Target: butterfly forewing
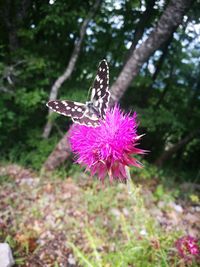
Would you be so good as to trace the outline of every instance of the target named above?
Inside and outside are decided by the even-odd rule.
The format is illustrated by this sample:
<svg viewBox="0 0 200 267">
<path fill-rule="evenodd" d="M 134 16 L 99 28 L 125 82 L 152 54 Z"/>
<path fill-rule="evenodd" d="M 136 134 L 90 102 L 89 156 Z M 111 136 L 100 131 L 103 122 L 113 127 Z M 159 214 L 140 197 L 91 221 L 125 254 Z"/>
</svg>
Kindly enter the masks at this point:
<svg viewBox="0 0 200 267">
<path fill-rule="evenodd" d="M 110 96 L 110 92 L 108 92 L 110 91 L 106 92 L 102 100 L 104 100 L 99 102 L 102 102 L 100 107 L 101 111 L 101 114 L 102 118 L 105 118 L 106 112 L 108 107 Z"/>
<path fill-rule="evenodd" d="M 78 102 L 68 101 L 62 100 L 64 101 L 55 100 L 57 101 L 49 101 L 46 105 L 54 111 L 65 116 L 73 117 L 74 118 L 80 118 L 83 116 L 86 109 L 86 106 L 83 104 Z"/>
<path fill-rule="evenodd" d="M 93 103 L 94 107 L 98 109 L 99 112 L 101 117 L 104 118 L 108 105 L 110 96 L 109 89 L 109 69 L 106 60 L 102 60 L 99 65 L 96 77 L 95 78 L 91 92 L 91 102 Z"/>
</svg>

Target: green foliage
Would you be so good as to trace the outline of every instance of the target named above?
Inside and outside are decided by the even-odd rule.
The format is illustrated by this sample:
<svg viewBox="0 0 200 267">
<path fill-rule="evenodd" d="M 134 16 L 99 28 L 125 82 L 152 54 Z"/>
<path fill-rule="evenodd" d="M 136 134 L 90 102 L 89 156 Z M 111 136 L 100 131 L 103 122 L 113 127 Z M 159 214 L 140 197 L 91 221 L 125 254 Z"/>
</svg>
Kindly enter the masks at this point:
<svg viewBox="0 0 200 267">
<path fill-rule="evenodd" d="M 169 188 L 166 188 L 163 184 L 159 184 L 156 188 L 153 195 L 156 202 L 157 201 L 164 201 L 165 203 L 169 203 L 173 201 L 177 198 L 180 193 L 178 189 L 171 189 L 169 192 Z"/>
<path fill-rule="evenodd" d="M 0 186 L 6 183 L 8 183 L 12 181 L 12 179 L 8 176 L 4 175 L 0 175 Z"/>
<path fill-rule="evenodd" d="M 143 167 L 144 168 L 138 169 L 140 168 L 131 167 L 130 170 L 131 174 L 133 175 L 134 179 L 140 180 L 141 179 L 155 179 L 159 177 L 161 179 L 163 175 L 163 170 L 161 170 L 155 166 L 151 164 L 150 164 L 146 161 L 139 158 L 138 160 L 142 163 Z"/>
<path fill-rule="evenodd" d="M 42 90 L 36 90 L 31 92 L 27 92 L 25 88 L 21 88 L 21 89 L 18 93 L 17 91 L 16 99 L 16 103 L 22 111 L 33 112 L 36 107 L 41 103 L 43 98 L 47 96 L 46 95 Z"/>
<path fill-rule="evenodd" d="M 27 137 L 27 142 L 24 146 L 24 144 L 20 144 L 10 151 L 9 156 L 9 160 L 14 162 L 18 162 L 21 165 L 32 167 L 38 170 L 41 168 L 43 163 L 44 163 L 48 156 L 54 148 L 57 143 L 59 139 L 55 136 L 50 139 L 46 140 L 47 139 L 41 139 L 40 132 L 37 132 L 37 130 L 34 130 L 30 131 L 28 139 Z M 29 151 L 29 153 L 27 153 L 27 148 Z"/>
<path fill-rule="evenodd" d="M 14 5 L 1 2 L 0 7 L 5 13 L 13 16 L 3 17 L 0 29 L 0 94 L 0 138 L 1 154 L 4 159 L 19 159 L 21 151 L 24 158 L 24 163 L 38 169 L 41 162 L 53 146 L 49 145 L 41 140 L 43 129 L 47 119 L 47 109 L 45 105 L 48 99 L 51 86 L 54 82 L 65 70 L 73 51 L 83 20 L 87 17 L 89 9 L 94 5 L 94 1 L 66 1 L 62 0 L 50 2 L 33 0 L 29 6 L 25 7 L 24 2 L 17 1 Z M 162 64 L 159 61 L 164 50 L 163 46 L 155 53 L 143 67 L 140 73 L 123 98 L 121 103 L 125 110 L 137 110 L 140 123 L 140 131 L 147 133 L 142 147 L 151 150 L 147 158 L 150 162 L 156 159 L 168 148 L 180 141 L 191 132 L 197 130 L 200 118 L 199 77 L 199 46 L 198 37 L 195 28 L 199 21 L 199 4 L 195 3 L 188 14 L 185 24 L 178 29 L 173 40 L 169 45 Z M 89 25 L 84 41 L 80 56 L 71 77 L 60 89 L 58 98 L 80 101 L 84 102 L 87 98 L 87 92 L 92 83 L 98 63 L 104 56 L 108 59 L 110 67 L 110 76 L 111 84 L 118 76 L 126 60 L 129 47 L 138 29 L 144 26 L 144 38 L 147 36 L 163 11 L 163 6 L 157 2 L 151 16 L 144 22 L 140 23 L 144 8 L 148 1 L 141 4 L 141 1 L 108 1 L 102 3 Z M 167 161 L 169 168 L 192 170 L 197 173 L 200 144 L 199 138 L 195 137 Z M 53 114 L 50 119 L 54 122 L 52 138 L 48 141 L 57 140 L 58 128 L 64 133 L 69 126 L 70 120 Z M 154 81 L 153 76 L 156 69 L 158 74 Z"/>
<path fill-rule="evenodd" d="M 112 202 L 113 207 L 116 206 L 117 206 L 117 199 L 113 198 L 116 193 L 116 191 L 111 189 L 109 194 L 109 196 L 107 191 L 102 190 L 98 192 L 98 195 L 94 192 L 90 190 L 86 191 L 86 196 L 88 211 L 92 213 L 98 212 L 102 210 L 102 209 L 107 210 L 110 208 L 110 203 Z M 106 198 L 106 202 L 105 200 Z"/>
</svg>

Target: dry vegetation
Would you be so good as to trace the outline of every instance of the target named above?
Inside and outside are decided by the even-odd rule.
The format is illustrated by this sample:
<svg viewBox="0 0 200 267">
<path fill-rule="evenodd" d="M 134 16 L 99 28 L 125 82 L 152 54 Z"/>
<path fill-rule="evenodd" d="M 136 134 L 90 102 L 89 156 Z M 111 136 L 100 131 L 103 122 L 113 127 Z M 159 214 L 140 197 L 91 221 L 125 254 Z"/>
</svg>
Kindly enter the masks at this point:
<svg viewBox="0 0 200 267">
<path fill-rule="evenodd" d="M 174 242 L 180 236 L 186 233 L 197 237 L 199 224 L 198 218 L 199 208 L 195 202 L 196 195 L 192 194 L 194 201 L 186 202 L 183 198 L 173 197 L 173 191 L 162 189 L 155 179 L 145 180 L 137 186 L 132 185 L 131 193 L 128 192 L 127 184 L 114 184 L 110 186 L 103 186 L 83 173 L 79 172 L 74 173 L 72 177 L 65 177 L 61 180 L 56 174 L 38 176 L 29 171 L 23 171 L 18 167 L 17 171 L 13 171 L 6 176 L 6 169 L 1 168 L 1 178 L 0 205 L 1 215 L 0 219 L 1 231 L 1 241 L 8 241 L 12 247 L 17 266 L 99 266 L 181 266 L 174 247 Z M 125 265 L 116 265 L 116 257 L 118 262 L 122 261 Z M 140 265 L 143 259 L 146 265 Z"/>
</svg>

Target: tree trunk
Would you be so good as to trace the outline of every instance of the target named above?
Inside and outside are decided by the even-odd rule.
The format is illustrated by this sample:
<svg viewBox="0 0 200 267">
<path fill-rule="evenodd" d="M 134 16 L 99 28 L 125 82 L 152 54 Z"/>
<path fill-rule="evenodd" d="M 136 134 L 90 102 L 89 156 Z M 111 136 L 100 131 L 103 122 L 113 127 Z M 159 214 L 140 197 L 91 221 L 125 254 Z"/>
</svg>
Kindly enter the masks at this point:
<svg viewBox="0 0 200 267">
<path fill-rule="evenodd" d="M 192 3 L 192 0 L 171 0 L 166 9 L 159 20 L 157 25 L 151 33 L 145 42 L 142 43 L 133 53 L 127 61 L 117 79 L 111 88 L 111 96 L 112 94 L 111 104 L 118 102 L 125 92 L 130 85 L 133 80 L 139 72 L 139 71 L 142 66 L 149 58 L 162 44 L 168 40 L 173 32 L 179 25 L 182 21 L 184 15 L 188 10 Z"/>
<path fill-rule="evenodd" d="M 92 7 L 88 14 L 88 17 L 84 20 L 80 30 L 80 35 L 78 39 L 75 43 L 75 46 L 70 59 L 67 67 L 62 75 L 56 80 L 51 88 L 49 99 L 49 101 L 51 100 L 55 100 L 57 97 L 59 89 L 65 81 L 69 79 L 74 69 L 80 53 L 82 44 L 86 33 L 87 26 L 99 7 L 101 2 L 101 0 L 96 0 L 96 2 L 94 6 L 92 6 Z M 53 111 L 49 109 L 48 112 L 48 120 L 44 128 L 43 135 L 42 133 L 43 138 L 48 138 L 50 134 L 53 124 L 51 120 L 50 119 L 50 115 L 51 115 Z"/>
<path fill-rule="evenodd" d="M 50 171 L 55 169 L 56 167 L 61 165 L 71 154 L 70 147 L 68 140 L 68 134 L 65 134 L 63 137 L 56 146 L 55 150 L 53 150 L 53 151 L 48 158 L 43 166 L 44 170 Z"/>
<path fill-rule="evenodd" d="M 175 144 L 168 150 L 163 152 L 163 153 L 160 157 L 156 159 L 154 163 L 158 166 L 161 167 L 164 163 L 164 162 L 170 158 L 180 149 L 187 144 L 194 138 L 197 133 L 199 133 L 199 130 L 197 130 L 190 133 L 182 139 Z"/>
<path fill-rule="evenodd" d="M 112 97 L 110 104 L 111 105 L 119 101 L 132 81 L 139 72 L 140 69 L 145 62 L 162 44 L 168 40 L 172 34 L 174 30 L 178 27 L 181 22 L 184 15 L 189 8 L 193 0 L 171 0 L 169 4 L 158 22 L 157 26 L 155 28 L 149 36 L 146 41 L 133 51 L 123 68 L 117 79 L 110 89 Z M 67 139 L 67 133 L 61 140 L 54 150 L 47 159 L 44 165 L 44 170 L 53 170 L 66 160 L 69 155 L 69 145 Z"/>
</svg>

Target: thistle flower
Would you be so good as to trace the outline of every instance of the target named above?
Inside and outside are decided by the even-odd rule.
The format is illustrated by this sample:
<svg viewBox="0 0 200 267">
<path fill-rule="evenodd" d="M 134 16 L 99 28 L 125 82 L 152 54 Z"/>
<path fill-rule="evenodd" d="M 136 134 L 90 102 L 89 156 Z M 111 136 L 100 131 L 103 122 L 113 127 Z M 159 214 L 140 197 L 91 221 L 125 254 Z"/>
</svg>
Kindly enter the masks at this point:
<svg viewBox="0 0 200 267">
<path fill-rule="evenodd" d="M 191 260 L 195 258 L 199 258 L 200 252 L 200 250 L 198 244 L 198 240 L 195 238 L 191 236 L 184 236 L 176 241 L 176 247 L 180 256 L 181 257 L 186 260 Z"/>
<path fill-rule="evenodd" d="M 86 167 L 86 170 L 90 170 L 91 174 L 93 175 L 97 174 L 100 180 L 104 181 L 105 177 L 108 173 L 111 183 L 113 179 L 127 181 L 126 166 L 135 166 L 140 168 L 142 165 L 131 155 L 138 154 L 144 154 L 146 150 L 136 148 L 137 143 L 141 136 L 137 136 L 137 130 L 136 113 L 134 113 L 132 117 L 130 114 L 124 114 L 117 105 L 112 109 L 108 109 L 107 111 L 105 120 L 100 120 L 99 126 L 95 128 L 82 125 L 73 125 L 70 132 L 69 139 L 72 150 L 76 156 L 76 162 Z"/>
</svg>

